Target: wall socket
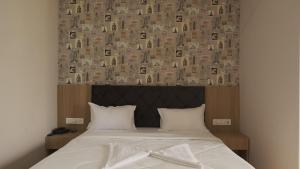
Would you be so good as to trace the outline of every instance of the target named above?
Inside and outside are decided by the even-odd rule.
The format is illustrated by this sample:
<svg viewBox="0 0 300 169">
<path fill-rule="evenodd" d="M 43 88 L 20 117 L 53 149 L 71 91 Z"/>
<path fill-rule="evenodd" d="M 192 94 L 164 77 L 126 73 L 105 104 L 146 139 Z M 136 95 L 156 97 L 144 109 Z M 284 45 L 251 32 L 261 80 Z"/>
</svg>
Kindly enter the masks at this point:
<svg viewBox="0 0 300 169">
<path fill-rule="evenodd" d="M 66 124 L 84 124 L 84 119 L 82 118 L 66 118 Z"/>
<path fill-rule="evenodd" d="M 231 125 L 231 119 L 213 119 L 213 125 L 216 126 L 227 126 Z"/>
</svg>

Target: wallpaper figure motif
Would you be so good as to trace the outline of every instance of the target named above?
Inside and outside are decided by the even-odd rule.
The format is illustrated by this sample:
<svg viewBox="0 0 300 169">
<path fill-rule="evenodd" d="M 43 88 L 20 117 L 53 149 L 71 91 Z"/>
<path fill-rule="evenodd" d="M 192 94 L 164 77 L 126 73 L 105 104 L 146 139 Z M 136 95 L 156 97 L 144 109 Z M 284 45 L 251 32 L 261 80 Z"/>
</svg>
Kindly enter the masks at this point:
<svg viewBox="0 0 300 169">
<path fill-rule="evenodd" d="M 72 83 L 136 85 L 238 85 L 239 79 L 239 19 L 240 15 L 239 0 L 60 0 L 60 22 L 59 27 L 60 33 L 59 42 L 60 46 L 59 53 L 59 84 Z"/>
</svg>

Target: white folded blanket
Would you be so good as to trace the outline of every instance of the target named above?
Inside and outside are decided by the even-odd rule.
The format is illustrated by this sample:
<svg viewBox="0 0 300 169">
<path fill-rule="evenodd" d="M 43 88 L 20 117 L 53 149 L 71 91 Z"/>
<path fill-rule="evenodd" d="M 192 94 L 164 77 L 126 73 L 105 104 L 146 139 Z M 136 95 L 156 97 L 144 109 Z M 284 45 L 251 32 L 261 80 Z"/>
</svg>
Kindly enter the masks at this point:
<svg viewBox="0 0 300 169">
<path fill-rule="evenodd" d="M 109 147 L 109 155 L 108 160 L 104 168 L 102 169 L 116 169 L 129 164 L 148 157 L 152 157 L 155 158 L 171 163 L 188 167 L 197 168 L 201 168 L 201 166 L 198 161 L 193 154 L 188 144 L 183 144 L 177 145 L 162 149 L 158 151 L 148 151 L 141 149 L 143 148 L 129 146 L 127 145 L 120 145 L 110 144 Z"/>
<path fill-rule="evenodd" d="M 109 154 L 107 162 L 104 168 L 102 169 L 113 169 L 118 168 L 122 166 L 125 166 L 129 164 L 144 158 L 148 157 L 150 154 L 150 152 L 147 152 L 143 150 L 138 147 L 134 147 L 121 145 L 113 144 L 109 144 Z"/>
<path fill-rule="evenodd" d="M 152 152 L 151 151 L 150 156 L 156 158 L 172 163 L 189 167 L 196 168 L 201 168 L 201 166 L 198 161 L 195 157 L 190 148 L 188 144 L 179 144 L 181 145 L 177 145 L 164 149 L 157 152 Z"/>
</svg>

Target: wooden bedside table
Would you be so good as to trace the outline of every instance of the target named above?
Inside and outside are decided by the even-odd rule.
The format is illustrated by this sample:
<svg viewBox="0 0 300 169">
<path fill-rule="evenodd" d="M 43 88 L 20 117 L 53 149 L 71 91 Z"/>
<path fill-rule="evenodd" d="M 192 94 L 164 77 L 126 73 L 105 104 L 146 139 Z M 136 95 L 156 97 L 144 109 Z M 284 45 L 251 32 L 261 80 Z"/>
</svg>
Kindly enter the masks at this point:
<svg viewBox="0 0 300 169">
<path fill-rule="evenodd" d="M 248 161 L 249 155 L 249 138 L 245 135 L 241 133 L 237 132 L 215 132 L 214 135 L 222 140 L 226 146 L 227 146 L 237 154 L 243 158 L 247 161 Z"/>
<path fill-rule="evenodd" d="M 81 134 L 81 132 L 75 132 L 71 133 L 67 133 L 58 135 L 47 136 L 45 140 L 45 146 L 49 153 L 51 153 L 59 149 L 65 145 L 70 141 L 75 138 Z"/>
</svg>

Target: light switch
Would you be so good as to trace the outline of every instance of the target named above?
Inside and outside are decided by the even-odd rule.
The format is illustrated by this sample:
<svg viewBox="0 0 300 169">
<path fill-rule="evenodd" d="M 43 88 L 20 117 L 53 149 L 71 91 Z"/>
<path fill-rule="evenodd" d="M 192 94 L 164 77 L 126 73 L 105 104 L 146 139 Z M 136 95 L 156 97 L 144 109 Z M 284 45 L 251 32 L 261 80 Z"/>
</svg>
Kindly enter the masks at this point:
<svg viewBox="0 0 300 169">
<path fill-rule="evenodd" d="M 214 126 L 218 126 L 222 125 L 227 126 L 231 125 L 231 119 L 213 119 L 213 124 Z"/>
<path fill-rule="evenodd" d="M 82 118 L 66 118 L 66 124 L 84 124 L 84 119 Z"/>
</svg>

